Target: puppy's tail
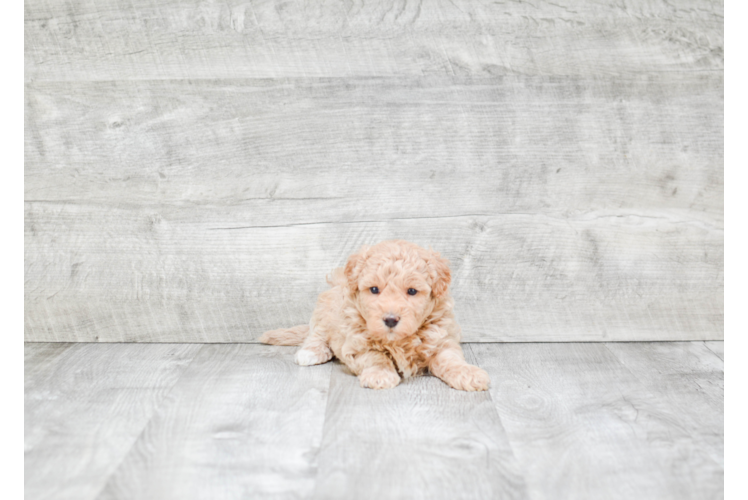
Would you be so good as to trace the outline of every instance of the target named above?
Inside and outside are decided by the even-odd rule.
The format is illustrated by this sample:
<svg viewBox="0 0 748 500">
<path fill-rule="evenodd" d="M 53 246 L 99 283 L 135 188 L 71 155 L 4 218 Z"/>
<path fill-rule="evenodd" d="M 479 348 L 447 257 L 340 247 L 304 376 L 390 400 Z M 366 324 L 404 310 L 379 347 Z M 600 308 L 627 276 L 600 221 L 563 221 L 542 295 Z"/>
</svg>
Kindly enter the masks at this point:
<svg viewBox="0 0 748 500">
<path fill-rule="evenodd" d="M 289 346 L 301 345 L 309 333 L 309 325 L 300 325 L 290 328 L 285 328 L 268 331 L 262 334 L 262 336 L 258 340 L 263 343 L 276 345 Z"/>
</svg>

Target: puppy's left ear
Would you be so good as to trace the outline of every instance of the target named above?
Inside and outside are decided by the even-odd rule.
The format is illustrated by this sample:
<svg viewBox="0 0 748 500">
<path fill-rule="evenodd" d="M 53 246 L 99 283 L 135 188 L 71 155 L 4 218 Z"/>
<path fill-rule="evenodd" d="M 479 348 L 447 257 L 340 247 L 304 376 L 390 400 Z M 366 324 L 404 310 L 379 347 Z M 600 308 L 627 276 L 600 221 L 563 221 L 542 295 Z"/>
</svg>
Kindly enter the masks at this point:
<svg viewBox="0 0 748 500">
<path fill-rule="evenodd" d="M 427 263 L 429 268 L 432 280 L 431 288 L 433 296 L 436 298 L 442 297 L 446 293 L 451 282 L 451 274 L 448 261 L 437 252 L 430 250 L 430 254 L 427 259 Z"/>
</svg>

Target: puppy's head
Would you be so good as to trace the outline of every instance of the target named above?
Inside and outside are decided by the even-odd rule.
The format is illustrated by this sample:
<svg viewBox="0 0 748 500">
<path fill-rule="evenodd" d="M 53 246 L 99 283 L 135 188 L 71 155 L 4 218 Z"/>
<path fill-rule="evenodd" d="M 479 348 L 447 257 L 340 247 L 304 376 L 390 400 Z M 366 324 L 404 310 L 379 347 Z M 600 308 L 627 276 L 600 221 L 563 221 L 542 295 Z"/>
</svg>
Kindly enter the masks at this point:
<svg viewBox="0 0 748 500">
<path fill-rule="evenodd" d="M 350 294 L 370 333 L 382 339 L 395 339 L 414 334 L 434 310 L 439 299 L 447 293 L 451 277 L 447 261 L 435 252 L 401 240 L 383 242 L 371 247 L 364 247 L 356 254 L 350 257 L 344 269 Z"/>
</svg>

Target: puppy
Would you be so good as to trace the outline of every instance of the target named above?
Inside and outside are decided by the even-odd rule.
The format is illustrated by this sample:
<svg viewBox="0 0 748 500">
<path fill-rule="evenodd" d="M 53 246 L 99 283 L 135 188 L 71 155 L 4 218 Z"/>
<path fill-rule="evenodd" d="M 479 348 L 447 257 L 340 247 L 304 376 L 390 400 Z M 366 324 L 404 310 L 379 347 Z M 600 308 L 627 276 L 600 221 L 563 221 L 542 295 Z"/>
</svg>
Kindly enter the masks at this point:
<svg viewBox="0 0 748 500">
<path fill-rule="evenodd" d="M 345 364 L 365 388 L 384 389 L 395 387 L 404 378 L 422 374 L 427 370 L 455 389 L 470 391 L 484 391 L 489 387 L 489 376 L 484 370 L 466 363 L 460 344 L 461 331 L 453 316 L 453 302 L 448 290 L 451 276 L 447 261 L 437 253 L 402 240 L 393 240 L 363 248 L 349 258 L 344 268 L 335 269 L 328 281 L 332 288 L 320 294 L 310 324 L 265 332 L 260 338 L 261 342 L 277 345 L 302 345 L 295 357 L 296 363 L 303 366 L 325 363 L 335 356 Z"/>
</svg>

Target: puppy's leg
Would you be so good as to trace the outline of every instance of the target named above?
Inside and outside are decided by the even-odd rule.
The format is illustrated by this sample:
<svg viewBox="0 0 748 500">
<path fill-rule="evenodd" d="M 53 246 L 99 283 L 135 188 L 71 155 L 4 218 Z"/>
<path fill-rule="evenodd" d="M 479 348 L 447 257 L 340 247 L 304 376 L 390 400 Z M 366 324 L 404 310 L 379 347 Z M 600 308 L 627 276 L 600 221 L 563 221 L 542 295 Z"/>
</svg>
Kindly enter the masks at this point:
<svg viewBox="0 0 748 500">
<path fill-rule="evenodd" d="M 392 360 L 383 353 L 379 351 L 365 351 L 354 356 L 346 356 L 345 363 L 358 376 L 361 387 L 375 389 L 386 389 L 395 387 L 400 383 L 401 379 L 394 366 Z"/>
<path fill-rule="evenodd" d="M 326 340 L 323 335 L 319 334 L 312 326 L 309 334 L 304 341 L 300 350 L 296 352 L 294 360 L 298 365 L 305 366 L 315 365 L 324 363 L 328 361 L 333 357 L 333 353 L 329 347 Z"/>
<path fill-rule="evenodd" d="M 465 361 L 463 353 L 459 343 L 451 341 L 444 344 L 443 348 L 433 357 L 429 363 L 429 370 L 436 376 L 455 389 L 467 391 L 484 391 L 488 389 L 490 381 L 488 374 L 483 369 L 469 364 Z"/>
</svg>

